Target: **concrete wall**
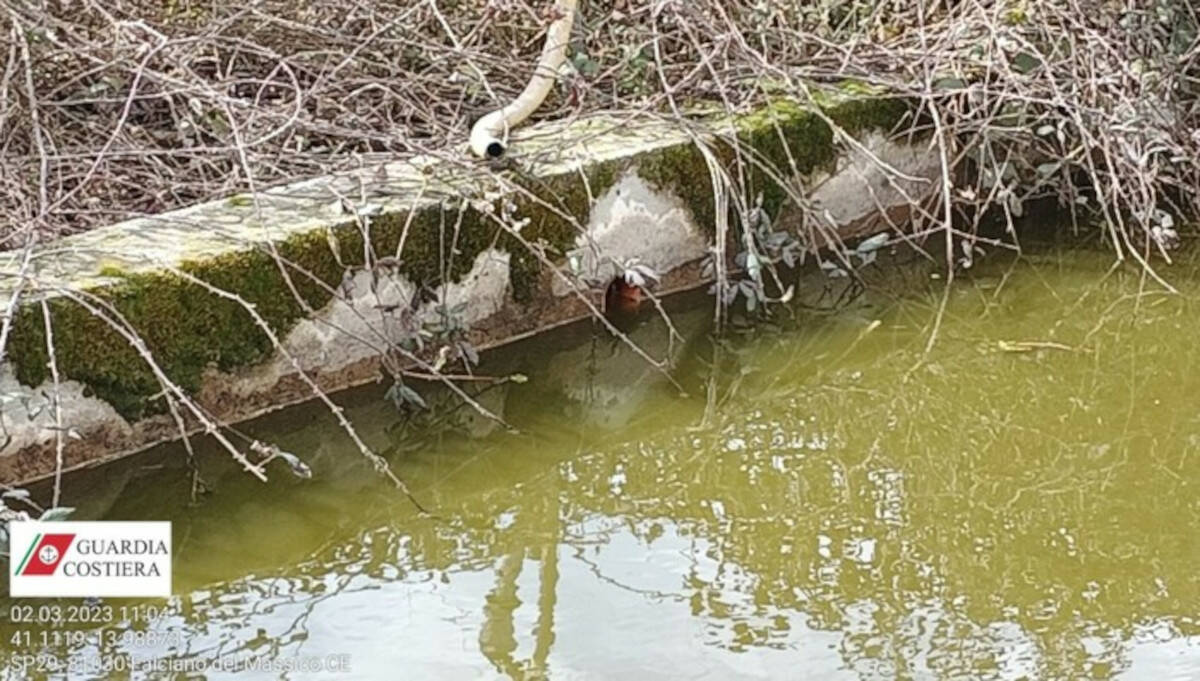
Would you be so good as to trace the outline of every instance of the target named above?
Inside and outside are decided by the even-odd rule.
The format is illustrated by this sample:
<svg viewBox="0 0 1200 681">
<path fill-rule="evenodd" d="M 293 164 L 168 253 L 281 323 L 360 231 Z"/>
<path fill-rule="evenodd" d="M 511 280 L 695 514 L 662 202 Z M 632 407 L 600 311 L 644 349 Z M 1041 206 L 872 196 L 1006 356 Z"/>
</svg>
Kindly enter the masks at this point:
<svg viewBox="0 0 1200 681">
<path fill-rule="evenodd" d="M 459 306 L 472 343 L 484 349 L 578 318 L 602 304 L 604 287 L 628 264 L 640 263 L 660 274 L 662 294 L 706 283 L 699 263 L 710 251 L 714 233 L 711 179 L 695 139 L 715 145 L 717 161 L 732 167 L 732 139 L 768 158 L 780 148 L 804 157 L 795 184 L 846 239 L 904 223 L 909 203 L 940 186 L 936 155 L 923 145 L 899 142 L 884 129 L 903 123 L 906 107 L 835 95 L 823 102 L 821 115 L 795 104 L 740 117 L 711 119 L 688 132 L 671 126 L 598 117 L 524 130 L 513 148 L 521 172 L 497 177 L 462 157 L 413 158 L 269 190 L 257 197 L 238 197 L 120 224 L 46 245 L 31 255 L 0 252 L 0 312 L 9 309 L 10 342 L 0 368 L 0 482 L 13 483 L 52 474 L 61 445 L 66 469 L 121 456 L 179 435 L 140 356 L 88 308 L 108 305 L 146 339 L 147 348 L 214 418 L 232 423 L 313 397 L 302 371 L 327 391 L 380 379 L 380 357 L 442 306 Z M 50 313 L 62 382 L 57 387 L 63 429 L 56 427 L 53 384 L 46 369 L 43 301 Z M 509 212 L 522 236 L 544 246 L 550 268 L 488 216 Z M 826 119 L 853 133 L 860 144 L 838 142 Z M 411 307 L 419 284 L 425 284 L 431 300 Z M 880 162 L 911 179 L 889 183 Z M 271 343 L 259 324 L 268 323 L 279 343 Z M 783 209 L 782 224 L 799 220 Z"/>
</svg>

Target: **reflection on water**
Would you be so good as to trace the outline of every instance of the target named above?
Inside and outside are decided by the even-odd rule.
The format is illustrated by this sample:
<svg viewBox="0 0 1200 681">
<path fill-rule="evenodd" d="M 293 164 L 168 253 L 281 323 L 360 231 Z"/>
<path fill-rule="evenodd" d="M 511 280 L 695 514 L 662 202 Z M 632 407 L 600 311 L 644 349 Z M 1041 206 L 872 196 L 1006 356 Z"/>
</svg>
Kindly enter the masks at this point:
<svg viewBox="0 0 1200 681">
<path fill-rule="evenodd" d="M 674 311 L 675 341 L 661 322 L 647 321 L 631 334 L 653 357 L 666 359 L 690 395 L 681 395 L 626 347 L 585 327 L 499 352 L 488 371 L 527 373 L 532 381 L 488 390 L 479 399 L 522 431 L 511 435 L 464 410 L 436 424 L 405 424 L 374 388 L 342 396 L 356 425 L 437 517 L 421 517 L 362 462 L 351 443 L 318 408 L 289 411 L 252 427 L 310 462 L 315 480 L 292 480 L 280 469 L 266 487 L 231 468 L 214 448 L 202 460 L 214 493 L 190 507 L 190 479 L 176 450 L 73 477 L 66 492 L 89 517 L 173 520 L 177 596 L 168 616 L 141 628 L 154 635 L 104 649 L 93 642 L 48 647 L 83 660 L 114 652 L 136 659 L 297 658 L 349 654 L 352 673 L 210 672 L 206 678 L 409 678 L 1168 679 L 1200 679 L 1200 542 L 1200 437 L 1198 279 L 1181 281 L 1182 297 L 1154 294 L 1136 273 L 1108 274 L 1109 256 L 1074 252 L 975 273 L 951 292 L 932 353 L 922 355 L 938 311 L 940 288 L 897 301 L 867 296 L 837 315 L 800 314 L 782 326 L 712 345 L 705 306 Z"/>
</svg>

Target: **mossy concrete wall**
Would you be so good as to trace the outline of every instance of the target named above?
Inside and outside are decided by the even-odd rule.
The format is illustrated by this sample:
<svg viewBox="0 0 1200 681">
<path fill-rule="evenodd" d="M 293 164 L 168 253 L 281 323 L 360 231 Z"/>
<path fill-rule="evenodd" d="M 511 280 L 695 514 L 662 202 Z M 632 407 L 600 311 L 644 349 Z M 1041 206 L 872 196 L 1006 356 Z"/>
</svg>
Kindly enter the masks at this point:
<svg viewBox="0 0 1200 681">
<path fill-rule="evenodd" d="M 0 481 L 11 483 L 51 474 L 61 444 L 67 469 L 121 455 L 179 436 L 158 378 L 142 353 L 151 354 L 162 371 L 220 421 L 240 421 L 314 396 L 301 370 L 326 391 L 379 379 L 381 355 L 440 309 L 459 307 L 471 341 L 483 349 L 581 317 L 602 300 L 603 283 L 633 258 L 661 273 L 664 293 L 704 283 L 699 262 L 710 250 L 716 221 L 710 163 L 738 178 L 772 216 L 779 216 L 787 193 L 777 180 L 799 173 L 809 197 L 825 208 L 847 238 L 904 218 L 895 211 L 911 197 L 929 194 L 939 175 L 930 150 L 892 133 L 905 127 L 911 109 L 906 101 L 840 93 L 822 94 L 818 108 L 783 100 L 748 115 L 701 119 L 689 130 L 660 122 L 599 116 L 523 130 L 513 145 L 515 169 L 494 176 L 466 157 L 416 157 L 134 220 L 44 245 L 31 253 L 0 253 L 0 312 L 11 309 L 8 340 L 0 367 Z M 57 427 L 47 344 L 47 313 L 52 328 L 63 426 Z M 897 185 L 883 181 L 879 161 L 913 179 Z M 853 135 L 861 143 L 838 141 L 829 121 Z M 133 346 L 114 326 L 137 332 L 145 348 Z M 712 150 L 706 161 L 697 139 Z"/>
</svg>

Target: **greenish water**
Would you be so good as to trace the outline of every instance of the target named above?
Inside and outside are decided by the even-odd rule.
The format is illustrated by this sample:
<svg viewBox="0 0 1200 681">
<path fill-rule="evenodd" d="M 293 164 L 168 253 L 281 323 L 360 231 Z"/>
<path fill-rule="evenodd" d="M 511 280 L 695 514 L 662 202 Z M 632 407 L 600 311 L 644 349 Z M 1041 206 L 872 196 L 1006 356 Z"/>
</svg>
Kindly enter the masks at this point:
<svg viewBox="0 0 1200 681">
<path fill-rule="evenodd" d="M 46 652 L 78 661 L 249 658 L 349 661 L 350 673 L 209 672 L 187 678 L 556 679 L 1200 679 L 1200 409 L 1200 277 L 1191 264 L 1166 270 L 1182 295 L 1166 295 L 1136 270 L 1109 271 L 1110 255 L 1077 252 L 988 265 L 961 278 L 948 295 L 932 350 L 925 352 L 942 300 L 941 283 L 916 275 L 889 287 L 906 297 L 869 293 L 836 314 L 806 312 L 728 339 L 718 352 L 708 335 L 709 310 L 703 297 L 677 302 L 673 348 L 662 323 L 645 322 L 632 336 L 657 358 L 670 352 L 685 397 L 631 352 L 583 325 L 496 353 L 486 371 L 526 373 L 532 380 L 488 392 L 480 399 L 522 431 L 512 435 L 462 411 L 451 425 L 408 425 L 374 388 L 339 396 L 367 443 L 383 453 L 434 517 L 424 517 L 373 472 L 321 407 L 294 409 L 246 427 L 304 458 L 316 473 L 310 482 L 292 478 L 281 465 L 266 486 L 239 472 L 211 445 L 200 443 L 203 474 L 214 490 L 192 506 L 181 449 L 172 448 L 70 478 L 65 493 L 84 518 L 169 519 L 174 523 L 176 597 L 153 622 L 124 625 L 148 636 L 100 646 L 92 639 L 45 647 Z M 0 626 L 8 654 L 18 625 Z M 185 678 L 140 672 L 111 678 Z"/>
</svg>

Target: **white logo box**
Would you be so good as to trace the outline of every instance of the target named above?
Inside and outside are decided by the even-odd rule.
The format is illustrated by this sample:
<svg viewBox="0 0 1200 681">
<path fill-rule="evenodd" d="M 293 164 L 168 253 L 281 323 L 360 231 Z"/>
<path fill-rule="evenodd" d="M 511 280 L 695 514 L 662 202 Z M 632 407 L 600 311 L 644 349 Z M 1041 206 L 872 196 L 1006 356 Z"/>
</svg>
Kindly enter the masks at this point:
<svg viewBox="0 0 1200 681">
<path fill-rule="evenodd" d="M 172 571 L 171 523 L 167 521 L 75 521 L 53 522 L 24 521 L 9 523 L 10 597 L 170 597 Z"/>
</svg>

